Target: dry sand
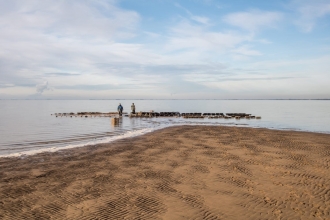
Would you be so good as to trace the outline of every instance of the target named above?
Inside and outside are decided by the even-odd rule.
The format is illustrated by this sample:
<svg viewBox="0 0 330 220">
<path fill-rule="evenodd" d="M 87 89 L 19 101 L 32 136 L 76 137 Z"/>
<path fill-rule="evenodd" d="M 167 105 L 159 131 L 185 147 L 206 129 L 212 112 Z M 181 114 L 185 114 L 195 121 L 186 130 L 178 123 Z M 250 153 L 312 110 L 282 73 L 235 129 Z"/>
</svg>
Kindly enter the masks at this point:
<svg viewBox="0 0 330 220">
<path fill-rule="evenodd" d="M 282 131 L 263 129 L 214 126 L 179 126 L 164 129 L 139 137 L 121 140 L 116 142 L 53 153 L 46 153 L 27 157 L 23 159 L 15 158 L 0 158 L 0 219 L 254 219 L 330 219 L 330 135 L 304 132 Z"/>
</svg>

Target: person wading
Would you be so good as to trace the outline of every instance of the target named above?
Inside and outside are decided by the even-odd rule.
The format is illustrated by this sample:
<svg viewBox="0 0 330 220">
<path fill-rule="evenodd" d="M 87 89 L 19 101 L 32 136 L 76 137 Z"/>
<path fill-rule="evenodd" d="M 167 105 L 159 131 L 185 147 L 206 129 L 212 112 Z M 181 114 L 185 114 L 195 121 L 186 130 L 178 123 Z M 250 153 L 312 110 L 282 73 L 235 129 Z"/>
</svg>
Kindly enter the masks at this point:
<svg viewBox="0 0 330 220">
<path fill-rule="evenodd" d="M 135 107 L 134 103 L 132 103 L 131 108 L 132 114 L 135 114 Z"/>
<path fill-rule="evenodd" d="M 119 116 L 122 116 L 123 108 L 123 106 L 121 104 L 120 102 L 118 107 L 117 110 L 119 114 Z"/>
</svg>

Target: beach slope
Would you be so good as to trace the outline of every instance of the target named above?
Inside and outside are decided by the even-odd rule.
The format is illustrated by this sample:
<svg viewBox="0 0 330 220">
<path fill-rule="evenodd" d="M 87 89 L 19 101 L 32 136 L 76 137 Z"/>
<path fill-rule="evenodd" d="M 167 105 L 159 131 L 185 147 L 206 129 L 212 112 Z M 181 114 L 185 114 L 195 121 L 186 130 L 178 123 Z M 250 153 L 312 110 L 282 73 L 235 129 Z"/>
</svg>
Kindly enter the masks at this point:
<svg viewBox="0 0 330 220">
<path fill-rule="evenodd" d="M 0 158 L 0 219 L 180 219 L 330 219 L 330 135 L 314 133 L 237 127 L 211 126 L 177 126 L 160 130 L 138 137 L 125 139 L 111 143 L 79 148 L 52 153 L 44 153 L 23 158 Z"/>
</svg>

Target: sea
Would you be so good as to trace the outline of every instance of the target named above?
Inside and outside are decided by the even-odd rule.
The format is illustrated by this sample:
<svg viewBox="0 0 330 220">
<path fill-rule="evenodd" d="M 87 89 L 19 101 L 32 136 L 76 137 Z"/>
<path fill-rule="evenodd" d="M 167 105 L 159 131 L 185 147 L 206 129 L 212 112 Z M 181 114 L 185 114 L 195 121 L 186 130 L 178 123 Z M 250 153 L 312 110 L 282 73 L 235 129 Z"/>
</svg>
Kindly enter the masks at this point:
<svg viewBox="0 0 330 220">
<path fill-rule="evenodd" d="M 108 143 L 119 139 L 137 136 L 170 126 L 181 125 L 210 125 L 235 126 L 284 130 L 305 131 L 321 133 L 330 133 L 330 100 L 0 100 L 0 157 L 22 157 L 43 152 L 52 152 L 101 143 Z M 131 104 L 135 104 L 137 112 L 142 111 L 193 113 L 245 113 L 261 117 L 261 119 L 211 119 L 207 118 L 201 119 L 187 119 L 179 117 L 136 118 L 122 117 L 118 125 L 112 125 L 110 117 L 75 117 L 63 116 L 56 117 L 54 113 L 101 112 L 115 112 L 120 102 L 124 106 L 124 112 L 129 113 Z"/>
</svg>

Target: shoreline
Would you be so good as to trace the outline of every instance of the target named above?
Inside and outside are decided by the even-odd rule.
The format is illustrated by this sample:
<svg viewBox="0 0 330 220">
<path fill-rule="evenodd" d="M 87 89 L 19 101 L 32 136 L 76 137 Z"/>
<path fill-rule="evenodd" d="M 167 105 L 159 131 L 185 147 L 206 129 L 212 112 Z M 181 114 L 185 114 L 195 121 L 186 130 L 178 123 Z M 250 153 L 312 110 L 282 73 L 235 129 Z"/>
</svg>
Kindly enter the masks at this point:
<svg viewBox="0 0 330 220">
<path fill-rule="evenodd" d="M 94 140 L 88 140 L 87 142 L 76 144 L 70 144 L 63 147 L 51 147 L 33 150 L 27 151 L 19 152 L 8 154 L 0 155 L 0 159 L 3 158 L 9 158 L 26 157 L 44 153 L 54 153 L 60 151 L 64 151 L 77 148 L 87 147 L 91 145 L 95 145 L 111 143 L 118 140 L 128 138 L 140 136 L 145 134 L 148 133 L 155 131 L 153 128 L 145 128 L 143 129 L 128 131 L 125 133 L 115 136 Z"/>
<path fill-rule="evenodd" d="M 181 126 L 211 126 L 238 127 L 256 129 L 265 129 L 277 131 L 300 132 L 320 134 L 330 134 L 330 132 L 320 131 L 313 131 L 305 130 L 294 128 L 274 128 L 264 127 L 252 126 L 248 124 L 235 124 L 225 123 L 221 124 L 221 123 L 217 124 L 205 123 L 187 123 L 185 124 L 173 124 L 164 126 L 148 128 L 144 128 L 125 132 L 125 133 L 116 136 L 112 136 L 107 138 L 103 138 L 94 140 L 89 140 L 83 143 L 75 144 L 69 144 L 65 146 L 56 147 L 52 146 L 46 148 L 29 150 L 29 151 L 18 152 L 7 154 L 0 154 L 0 158 L 7 158 L 26 157 L 31 156 L 42 153 L 51 153 L 89 146 L 91 145 L 95 145 L 111 143 L 118 140 L 128 138 L 140 136 L 144 135 L 148 133 L 172 127 Z"/>
<path fill-rule="evenodd" d="M 58 218 L 75 219 L 93 217 L 116 219 L 120 218 L 165 219 L 239 219 L 243 217 L 247 219 L 287 219 L 298 218 L 307 219 L 317 217 L 321 219 L 330 218 L 330 158 L 330 134 L 301 131 L 291 131 L 232 126 L 197 125 L 180 125 L 160 129 L 144 135 L 117 140 L 113 142 L 87 146 L 54 152 L 47 152 L 24 157 L 0 158 L 0 219 L 25 218 Z"/>
</svg>

